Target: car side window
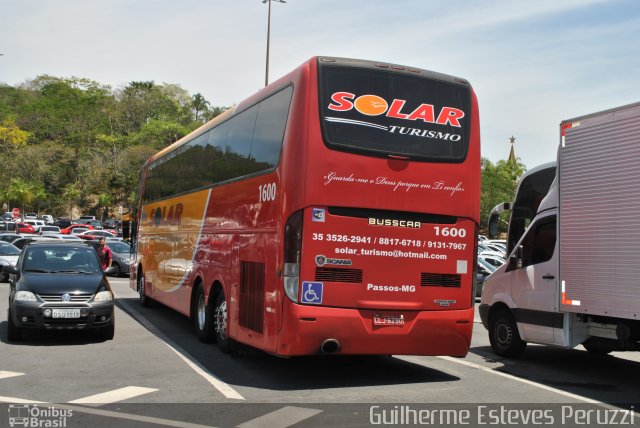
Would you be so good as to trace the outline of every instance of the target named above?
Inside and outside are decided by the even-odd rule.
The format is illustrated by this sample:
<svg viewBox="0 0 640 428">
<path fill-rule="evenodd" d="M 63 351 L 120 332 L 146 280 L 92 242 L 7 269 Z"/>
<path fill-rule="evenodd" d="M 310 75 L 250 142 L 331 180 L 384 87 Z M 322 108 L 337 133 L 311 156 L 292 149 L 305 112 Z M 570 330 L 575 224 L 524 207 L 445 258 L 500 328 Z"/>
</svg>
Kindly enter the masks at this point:
<svg viewBox="0 0 640 428">
<path fill-rule="evenodd" d="M 534 223 L 527 232 L 521 244 L 523 248 L 523 267 L 529 266 L 545 262 L 552 258 L 556 241 L 556 216 L 553 215 Z"/>
</svg>

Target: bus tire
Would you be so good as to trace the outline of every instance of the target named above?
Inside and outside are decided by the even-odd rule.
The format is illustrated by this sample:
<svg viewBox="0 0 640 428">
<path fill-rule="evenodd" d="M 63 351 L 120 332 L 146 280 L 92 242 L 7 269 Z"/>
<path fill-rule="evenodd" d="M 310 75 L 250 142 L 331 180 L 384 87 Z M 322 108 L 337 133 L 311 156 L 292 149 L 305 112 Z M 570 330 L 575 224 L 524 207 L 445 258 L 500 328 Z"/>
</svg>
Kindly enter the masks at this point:
<svg viewBox="0 0 640 428">
<path fill-rule="evenodd" d="M 520 338 L 517 325 L 510 311 L 505 309 L 501 309 L 491 314 L 489 321 L 489 337 L 491 346 L 494 352 L 500 356 L 514 358 L 520 356 L 526 348 L 527 343 Z"/>
<path fill-rule="evenodd" d="M 203 288 L 199 285 L 196 295 L 194 320 L 197 338 L 204 343 L 209 343 L 214 342 L 216 338 L 215 331 L 215 325 L 211 316 L 211 310 L 210 306 L 206 304 L 206 301 Z"/>
<path fill-rule="evenodd" d="M 228 337 L 228 325 L 229 321 L 226 298 L 222 289 L 218 294 L 215 305 L 214 314 L 214 328 L 216 341 L 220 349 L 225 353 L 235 355 L 237 348 L 234 340 Z"/>
<path fill-rule="evenodd" d="M 139 298 L 141 306 L 145 307 L 149 307 L 152 306 L 152 299 L 145 295 L 145 280 L 143 272 L 140 272 L 137 279 L 138 285 Z"/>
</svg>

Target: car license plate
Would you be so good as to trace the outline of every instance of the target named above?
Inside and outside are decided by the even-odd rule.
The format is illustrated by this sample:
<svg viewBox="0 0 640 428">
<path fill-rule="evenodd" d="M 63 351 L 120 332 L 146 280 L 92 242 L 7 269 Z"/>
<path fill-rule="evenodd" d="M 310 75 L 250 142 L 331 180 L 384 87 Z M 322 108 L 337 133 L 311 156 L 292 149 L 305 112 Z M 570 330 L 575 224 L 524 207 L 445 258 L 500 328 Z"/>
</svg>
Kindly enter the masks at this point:
<svg viewBox="0 0 640 428">
<path fill-rule="evenodd" d="M 80 309 L 52 309 L 52 318 L 80 318 Z"/>
<path fill-rule="evenodd" d="M 400 326 L 404 325 L 405 320 L 403 315 L 393 315 L 375 314 L 373 317 L 373 326 Z"/>
</svg>

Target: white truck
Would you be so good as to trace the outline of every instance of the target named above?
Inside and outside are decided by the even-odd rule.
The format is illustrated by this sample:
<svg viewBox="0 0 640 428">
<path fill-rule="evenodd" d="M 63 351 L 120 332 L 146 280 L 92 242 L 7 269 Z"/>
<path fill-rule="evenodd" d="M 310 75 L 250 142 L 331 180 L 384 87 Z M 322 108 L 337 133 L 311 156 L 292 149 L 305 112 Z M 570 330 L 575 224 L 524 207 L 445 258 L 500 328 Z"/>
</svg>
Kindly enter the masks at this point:
<svg viewBox="0 0 640 428">
<path fill-rule="evenodd" d="M 604 354 L 614 351 L 638 351 L 640 346 L 640 102 L 564 121 L 560 125 L 561 140 L 556 163 L 549 163 L 528 172 L 520 181 L 514 202 L 495 206 L 489 221 L 490 234 L 495 233 L 500 211 L 511 210 L 507 243 L 507 262 L 487 278 L 484 284 L 479 311 L 483 324 L 488 329 L 492 350 L 500 356 L 516 357 L 524 351 L 528 342 L 571 348 L 581 344 L 590 352 Z"/>
</svg>

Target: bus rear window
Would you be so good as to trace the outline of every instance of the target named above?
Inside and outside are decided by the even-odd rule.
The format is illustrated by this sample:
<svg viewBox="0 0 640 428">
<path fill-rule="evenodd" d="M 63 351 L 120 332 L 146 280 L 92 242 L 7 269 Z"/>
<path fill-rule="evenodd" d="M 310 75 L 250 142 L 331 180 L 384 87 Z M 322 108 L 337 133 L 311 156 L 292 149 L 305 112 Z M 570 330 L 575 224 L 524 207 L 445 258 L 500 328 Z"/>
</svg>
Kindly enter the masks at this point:
<svg viewBox="0 0 640 428">
<path fill-rule="evenodd" d="M 470 124 L 470 87 L 462 83 L 455 83 L 431 77 L 382 70 L 324 65 L 320 67 L 320 108 L 324 141 L 330 148 L 379 156 L 397 155 L 425 161 L 448 162 L 462 162 L 467 154 Z"/>
</svg>

